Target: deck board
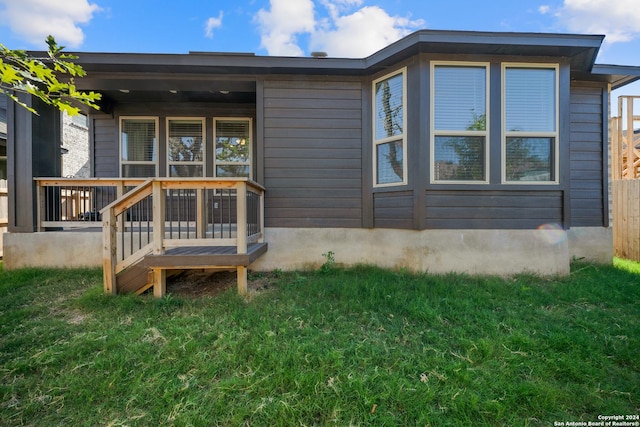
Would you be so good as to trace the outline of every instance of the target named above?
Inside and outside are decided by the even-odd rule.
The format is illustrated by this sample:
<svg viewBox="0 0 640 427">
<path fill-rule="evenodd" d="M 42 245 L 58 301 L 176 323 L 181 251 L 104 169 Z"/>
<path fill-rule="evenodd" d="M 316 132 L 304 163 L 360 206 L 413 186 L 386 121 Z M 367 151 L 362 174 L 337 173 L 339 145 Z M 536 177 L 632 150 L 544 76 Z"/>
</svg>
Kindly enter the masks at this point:
<svg viewBox="0 0 640 427">
<path fill-rule="evenodd" d="M 248 266 L 267 251 L 267 243 L 256 243 L 248 245 L 246 254 L 238 254 L 235 246 L 210 246 L 178 247 L 169 249 L 162 255 L 155 255 L 151 254 L 145 257 L 143 262 L 146 267 L 153 268 L 178 269 L 183 268 L 206 268 L 221 267 Z"/>
</svg>

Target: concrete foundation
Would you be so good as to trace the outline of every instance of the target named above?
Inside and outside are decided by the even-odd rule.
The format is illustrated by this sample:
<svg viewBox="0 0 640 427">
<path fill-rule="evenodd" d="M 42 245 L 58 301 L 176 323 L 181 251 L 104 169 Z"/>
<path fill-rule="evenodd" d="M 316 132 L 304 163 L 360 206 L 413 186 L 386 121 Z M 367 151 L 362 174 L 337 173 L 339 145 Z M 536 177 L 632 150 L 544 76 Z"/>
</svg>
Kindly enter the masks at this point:
<svg viewBox="0 0 640 427">
<path fill-rule="evenodd" d="M 589 261 L 608 264 L 612 263 L 614 251 L 613 242 L 613 229 L 610 227 L 575 227 L 567 231 L 570 255 L 574 259 L 582 259 Z"/>
<path fill-rule="evenodd" d="M 585 227 L 567 231 L 560 229 L 518 230 L 427 230 L 421 231 L 381 229 L 266 228 L 265 240 L 270 245 L 267 253 L 249 267 L 256 271 L 317 269 L 327 260 L 323 255 L 333 251 L 335 260 L 340 265 L 370 264 L 388 268 L 403 268 L 418 272 L 430 271 L 434 273 L 457 272 L 504 275 L 525 272 L 547 275 L 568 274 L 570 261 L 573 257 L 606 263 L 611 263 L 613 254 L 611 228 Z M 5 235 L 4 252 L 4 269 L 12 269 L 30 266 L 49 267 L 98 267 L 102 265 L 102 234 L 98 232 L 46 232 L 42 233 L 9 233 Z"/>
<path fill-rule="evenodd" d="M 39 233 L 5 233 L 4 238 L 4 249 L 3 268 L 8 270 L 26 267 L 47 267 L 58 268 L 95 267 L 102 266 L 102 232 L 41 232 Z"/>
</svg>

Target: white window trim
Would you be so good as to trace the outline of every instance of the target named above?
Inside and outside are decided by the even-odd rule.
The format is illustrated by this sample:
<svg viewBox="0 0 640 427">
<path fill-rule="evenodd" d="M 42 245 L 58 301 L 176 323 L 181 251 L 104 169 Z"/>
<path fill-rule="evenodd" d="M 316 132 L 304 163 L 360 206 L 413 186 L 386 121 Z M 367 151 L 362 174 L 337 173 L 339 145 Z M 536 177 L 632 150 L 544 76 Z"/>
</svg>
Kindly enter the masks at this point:
<svg viewBox="0 0 640 427">
<path fill-rule="evenodd" d="M 491 92 L 490 87 L 490 63 L 486 62 L 444 61 L 431 61 L 430 66 L 430 144 L 430 184 L 455 185 L 464 184 L 485 185 L 490 183 L 490 163 L 489 159 L 490 153 L 490 96 Z M 436 66 L 448 66 L 477 68 L 481 67 L 485 67 L 485 103 L 486 125 L 485 131 L 437 131 L 435 128 L 435 70 Z M 435 180 L 435 136 L 485 136 L 485 180 Z"/>
<path fill-rule="evenodd" d="M 248 117 L 213 117 L 213 175 L 217 178 L 217 166 L 232 165 L 242 165 L 249 166 L 249 179 L 253 179 L 253 139 L 253 119 Z M 249 122 L 249 162 L 240 162 L 218 161 L 217 156 L 217 139 L 216 130 L 218 121 L 229 122 L 227 121 Z"/>
<path fill-rule="evenodd" d="M 372 156 L 373 188 L 379 188 L 399 186 L 408 184 L 407 140 L 407 73 L 407 68 L 403 67 L 374 80 L 372 83 L 372 129 L 373 151 Z M 377 140 L 375 136 L 376 132 L 375 126 L 376 122 L 375 87 L 378 82 L 397 76 L 402 74 L 402 97 L 403 113 L 402 134 Z M 379 145 L 399 140 L 402 140 L 403 164 L 403 177 L 402 181 L 378 184 L 377 181 L 377 150 L 378 145 Z"/>
<path fill-rule="evenodd" d="M 159 173 L 159 146 L 159 118 L 156 116 L 119 116 L 119 123 L 118 133 L 119 145 L 119 177 L 123 178 L 123 165 L 154 165 L 155 169 L 155 177 L 157 177 Z M 153 120 L 155 123 L 154 148 L 155 152 L 155 161 L 128 161 L 123 160 L 122 149 L 122 122 L 125 120 Z"/>
<path fill-rule="evenodd" d="M 501 80 L 501 91 L 502 129 L 501 152 L 501 180 L 502 184 L 511 185 L 558 185 L 560 181 L 559 173 L 560 167 L 559 110 L 559 99 L 560 95 L 559 76 L 559 64 L 555 63 L 502 63 Z M 555 132 L 509 132 L 506 128 L 506 68 L 530 68 L 551 69 L 555 69 Z M 554 138 L 554 181 L 508 181 L 506 178 L 506 139 L 513 136 L 549 138 Z"/>
<path fill-rule="evenodd" d="M 166 172 L 167 177 L 171 176 L 170 171 L 171 166 L 176 165 L 186 165 L 195 166 L 202 165 L 203 178 L 207 176 L 206 159 L 206 118 L 202 117 L 167 117 L 166 120 L 165 144 L 167 153 L 166 154 L 167 159 Z M 169 158 L 169 122 L 173 120 L 201 121 L 202 129 L 202 142 L 203 146 L 202 161 L 197 162 L 195 161 L 171 161 Z"/>
</svg>

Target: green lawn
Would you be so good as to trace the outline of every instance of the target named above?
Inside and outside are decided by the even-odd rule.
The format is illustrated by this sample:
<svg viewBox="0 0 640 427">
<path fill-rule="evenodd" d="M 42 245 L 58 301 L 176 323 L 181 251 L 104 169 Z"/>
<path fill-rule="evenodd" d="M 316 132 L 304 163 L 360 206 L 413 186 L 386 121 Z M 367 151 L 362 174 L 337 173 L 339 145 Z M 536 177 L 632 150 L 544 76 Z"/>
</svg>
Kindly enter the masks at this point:
<svg viewBox="0 0 640 427">
<path fill-rule="evenodd" d="M 631 415 L 640 414 L 640 264 L 617 260 L 614 266 L 574 263 L 570 277 L 549 279 L 526 275 L 507 279 L 461 275 L 416 275 L 367 267 L 342 270 L 328 263 L 318 272 L 270 273 L 268 288 L 244 300 L 232 289 L 214 297 L 188 298 L 169 295 L 164 298 L 102 295 L 100 270 L 41 270 L 0 271 L 0 426 L 46 426 L 182 426 L 367 425 L 552 426 L 556 422 L 597 421 L 599 415 Z"/>
</svg>

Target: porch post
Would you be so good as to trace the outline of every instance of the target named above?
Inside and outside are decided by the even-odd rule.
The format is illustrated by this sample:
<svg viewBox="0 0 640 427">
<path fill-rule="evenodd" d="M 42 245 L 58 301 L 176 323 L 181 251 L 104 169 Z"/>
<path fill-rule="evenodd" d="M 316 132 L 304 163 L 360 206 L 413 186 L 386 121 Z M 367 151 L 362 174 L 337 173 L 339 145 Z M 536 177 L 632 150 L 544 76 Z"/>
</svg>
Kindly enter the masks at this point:
<svg viewBox="0 0 640 427">
<path fill-rule="evenodd" d="M 152 185 L 152 194 L 153 224 L 153 254 L 160 255 L 164 253 L 164 243 L 163 243 L 165 231 L 165 198 L 162 186 L 162 182 L 159 180 L 153 180 Z"/>
<path fill-rule="evenodd" d="M 247 254 L 247 182 L 239 182 L 236 184 L 237 192 L 237 199 L 236 203 L 237 211 L 237 254 Z"/>
<path fill-rule="evenodd" d="M 108 209 L 103 216 L 103 273 L 104 289 L 105 293 L 113 295 L 117 294 L 117 284 L 115 270 L 117 262 L 116 223 L 115 214 L 113 209 Z"/>
</svg>

